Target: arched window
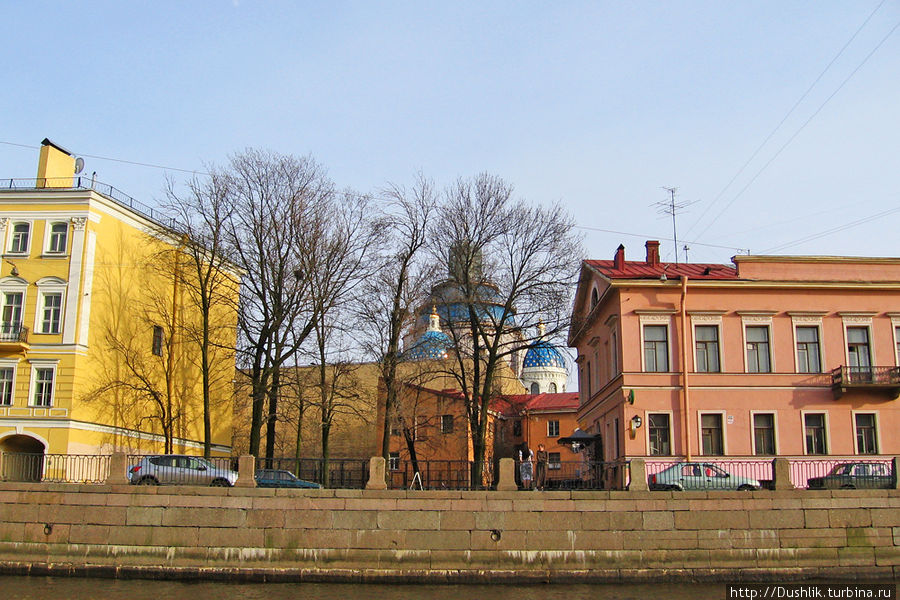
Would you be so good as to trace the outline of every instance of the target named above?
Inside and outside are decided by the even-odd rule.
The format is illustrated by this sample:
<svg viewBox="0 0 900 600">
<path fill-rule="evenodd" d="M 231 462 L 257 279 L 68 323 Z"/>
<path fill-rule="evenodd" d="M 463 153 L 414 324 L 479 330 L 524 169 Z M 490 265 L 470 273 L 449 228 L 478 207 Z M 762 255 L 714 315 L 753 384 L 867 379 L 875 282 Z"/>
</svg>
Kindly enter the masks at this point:
<svg viewBox="0 0 900 600">
<path fill-rule="evenodd" d="M 68 224 L 64 222 L 55 222 L 50 225 L 46 252 L 50 254 L 65 254 L 67 247 L 67 240 Z"/>
<path fill-rule="evenodd" d="M 539 392 L 539 387 L 538 383 L 535 382 L 531 384 L 530 391 L 531 394 L 538 394 Z"/>
<path fill-rule="evenodd" d="M 599 296 L 596 288 L 593 288 L 591 294 L 591 303 L 590 305 L 592 311 L 597 304 L 598 304 L 599 300 Z"/>
<path fill-rule="evenodd" d="M 551 382 L 549 385 L 549 393 L 557 393 L 557 386 L 555 382 Z"/>
</svg>

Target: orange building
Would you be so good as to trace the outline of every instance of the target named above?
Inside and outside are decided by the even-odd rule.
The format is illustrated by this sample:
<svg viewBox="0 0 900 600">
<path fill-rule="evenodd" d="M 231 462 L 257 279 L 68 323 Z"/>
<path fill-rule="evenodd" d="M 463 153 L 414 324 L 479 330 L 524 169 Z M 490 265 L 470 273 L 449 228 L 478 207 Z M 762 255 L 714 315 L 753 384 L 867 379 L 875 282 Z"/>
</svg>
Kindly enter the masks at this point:
<svg viewBox="0 0 900 600">
<path fill-rule="evenodd" d="M 584 260 L 573 311 L 569 345 L 577 348 L 580 403 L 578 420 L 588 432 L 599 436 L 599 455 L 606 460 L 638 456 L 820 456 L 891 455 L 900 453 L 900 441 L 889 434 L 900 429 L 900 413 L 896 399 L 900 391 L 900 259 L 811 256 L 735 256 L 733 265 L 661 263 L 658 242 L 647 241 L 645 261 L 626 261 L 624 246 L 619 247 L 613 260 Z"/>
</svg>

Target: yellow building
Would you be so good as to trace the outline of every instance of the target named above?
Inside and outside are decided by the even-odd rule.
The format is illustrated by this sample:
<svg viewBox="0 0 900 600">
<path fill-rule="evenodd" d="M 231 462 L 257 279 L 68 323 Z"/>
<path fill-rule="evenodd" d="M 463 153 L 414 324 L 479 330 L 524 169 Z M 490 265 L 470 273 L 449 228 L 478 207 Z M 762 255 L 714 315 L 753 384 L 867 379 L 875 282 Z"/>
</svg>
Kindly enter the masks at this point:
<svg viewBox="0 0 900 600">
<path fill-rule="evenodd" d="M 185 281 L 187 257 L 176 236 L 136 202 L 113 188 L 76 175 L 75 157 L 49 140 L 43 141 L 36 180 L 12 180 L 0 190 L 0 243 L 4 254 L 0 271 L 0 452 L 31 452 L 53 454 L 105 454 L 113 451 L 202 453 L 204 442 L 203 409 L 197 346 L 191 333 L 200 319 Z M 230 350 L 216 350 L 211 385 L 211 448 L 214 455 L 230 454 L 234 370 L 235 302 L 214 314 L 216 345 Z M 234 275 L 232 289 L 236 295 L 238 278 Z"/>
</svg>

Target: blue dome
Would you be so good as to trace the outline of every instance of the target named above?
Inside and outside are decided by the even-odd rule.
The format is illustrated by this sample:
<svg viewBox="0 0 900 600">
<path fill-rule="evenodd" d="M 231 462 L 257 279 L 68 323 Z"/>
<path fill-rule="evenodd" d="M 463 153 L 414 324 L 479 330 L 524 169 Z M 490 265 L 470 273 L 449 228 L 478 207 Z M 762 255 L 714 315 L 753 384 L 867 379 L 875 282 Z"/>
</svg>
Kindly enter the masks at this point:
<svg viewBox="0 0 900 600">
<path fill-rule="evenodd" d="M 525 356 L 523 363 L 523 368 L 538 367 L 552 367 L 565 368 L 565 360 L 562 354 L 553 345 L 546 341 L 538 341 L 530 346 Z"/>
<path fill-rule="evenodd" d="M 454 345 L 451 339 L 447 334 L 440 331 L 428 330 L 403 354 L 403 360 L 438 360 L 447 358 L 449 349 Z"/>
</svg>

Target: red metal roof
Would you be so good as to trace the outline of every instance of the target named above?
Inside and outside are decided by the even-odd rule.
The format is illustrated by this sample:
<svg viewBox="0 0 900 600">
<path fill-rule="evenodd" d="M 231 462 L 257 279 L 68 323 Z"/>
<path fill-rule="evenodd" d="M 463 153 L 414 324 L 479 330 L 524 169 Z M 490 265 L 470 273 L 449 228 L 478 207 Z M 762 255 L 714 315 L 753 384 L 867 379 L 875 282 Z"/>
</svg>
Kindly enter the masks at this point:
<svg viewBox="0 0 900 600">
<path fill-rule="evenodd" d="M 576 411 L 579 406 L 579 396 L 577 392 L 564 392 L 560 393 L 545 393 L 533 395 L 529 394 L 513 395 L 495 399 L 492 403 L 491 408 L 508 416 L 517 415 L 524 410 L 533 411 Z"/>
<path fill-rule="evenodd" d="M 668 279 L 677 279 L 682 275 L 687 275 L 689 279 L 730 280 L 738 279 L 736 268 L 732 266 L 719 264 L 675 263 L 662 263 L 652 264 L 642 261 L 624 261 L 623 269 L 615 269 L 615 260 L 586 260 L 585 263 L 609 279 L 659 279 L 664 272 Z"/>
</svg>

